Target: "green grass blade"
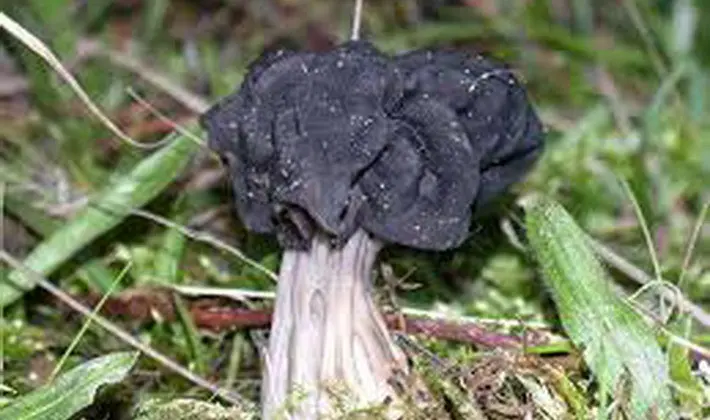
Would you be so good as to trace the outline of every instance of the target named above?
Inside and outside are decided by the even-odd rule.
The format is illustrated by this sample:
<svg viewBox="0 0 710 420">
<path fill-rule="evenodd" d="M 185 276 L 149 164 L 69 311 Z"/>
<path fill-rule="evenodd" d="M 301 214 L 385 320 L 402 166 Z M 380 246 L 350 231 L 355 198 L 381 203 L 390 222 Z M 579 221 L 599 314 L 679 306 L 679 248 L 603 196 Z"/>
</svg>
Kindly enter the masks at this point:
<svg viewBox="0 0 710 420">
<path fill-rule="evenodd" d="M 0 420 L 61 420 L 69 418 L 82 409 L 91 404 L 98 388 L 103 385 L 117 383 L 124 379 L 137 360 L 138 353 L 132 352 L 124 352 L 111 354 L 94 359 L 75 368 L 59 377 L 56 381 L 20 398 L 12 404 L 0 411 Z"/>
<path fill-rule="evenodd" d="M 116 278 L 108 292 L 104 294 L 104 295 L 98 303 L 93 309 L 92 316 L 87 318 L 81 328 L 63 354 L 51 373 L 49 382 L 52 382 L 59 373 L 73 351 L 79 343 L 92 324 L 95 317 L 101 310 L 110 296 L 112 295 L 116 287 L 126 275 L 131 267 L 130 261 Z"/>
<path fill-rule="evenodd" d="M 669 387 L 670 380 L 668 362 L 658 342 L 653 330 L 636 311 L 629 306 L 615 291 L 605 272 L 589 246 L 587 236 L 559 204 L 539 197 L 529 208 L 526 223 L 531 244 L 558 309 L 561 322 L 570 338 L 583 352 L 586 363 L 595 375 L 602 389 L 619 396 L 616 391 L 626 388 L 629 392 L 627 401 L 620 401 L 630 413 L 630 418 L 646 418 L 652 413 L 663 419 L 677 418 Z"/>
<path fill-rule="evenodd" d="M 173 296 L 173 300 L 178 320 L 186 339 L 191 362 L 198 373 L 202 374 L 206 372 L 207 366 L 205 358 L 205 349 L 200 339 L 199 333 L 188 308 L 184 302 L 176 292 Z"/>
<path fill-rule="evenodd" d="M 689 349 L 686 347 L 671 341 L 668 345 L 668 355 L 670 367 L 670 375 L 677 389 L 677 398 L 684 414 L 689 418 L 700 418 L 700 414 L 703 406 L 703 388 L 702 383 L 699 378 L 694 375 Z M 670 325 L 670 329 L 681 336 L 687 337 L 691 328 L 692 319 L 687 316 L 683 316 L 672 324 Z"/>
<path fill-rule="evenodd" d="M 61 229 L 62 221 L 51 217 L 27 203 L 26 201 L 9 195 L 6 199 L 7 212 L 11 214 L 15 217 L 26 227 L 33 231 L 42 239 L 49 237 L 56 231 Z M 106 267 L 99 258 L 91 258 L 80 266 L 76 271 L 76 275 L 91 288 L 102 294 L 107 293 L 111 288 L 114 281 L 114 276 L 111 270 Z M 0 283 L 4 284 L 4 278 Z"/>
<path fill-rule="evenodd" d="M 34 249 L 24 263 L 35 271 L 44 275 L 50 274 L 88 244 L 117 225 L 128 216 L 133 208 L 141 207 L 153 199 L 162 191 L 180 174 L 199 145 L 194 140 L 177 134 L 173 141 L 138 164 L 133 170 L 108 187 L 82 212 Z M 16 271 L 9 276 L 10 281 L 0 284 L 0 306 L 5 306 L 17 300 L 26 291 L 34 287 L 32 278 Z"/>
<path fill-rule="evenodd" d="M 155 267 L 155 274 L 153 282 L 160 285 L 172 285 L 181 283 L 182 277 L 180 266 L 187 243 L 187 237 L 178 229 L 171 227 L 165 231 L 161 245 L 156 254 L 154 263 Z M 187 218 L 185 214 L 181 212 L 181 201 L 178 199 L 172 220 L 176 223 L 184 223 Z"/>
</svg>

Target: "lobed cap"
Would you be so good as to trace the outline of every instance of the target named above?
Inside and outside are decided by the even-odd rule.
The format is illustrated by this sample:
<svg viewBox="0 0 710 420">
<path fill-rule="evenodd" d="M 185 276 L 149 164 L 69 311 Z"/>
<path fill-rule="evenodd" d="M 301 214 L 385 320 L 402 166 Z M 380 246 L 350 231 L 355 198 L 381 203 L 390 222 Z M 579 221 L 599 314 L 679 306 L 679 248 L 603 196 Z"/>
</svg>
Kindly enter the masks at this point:
<svg viewBox="0 0 710 420">
<path fill-rule="evenodd" d="M 366 41 L 351 41 L 325 53 L 302 53 L 283 51 L 265 54 L 251 66 L 241 88 L 206 112 L 200 120 L 208 133 L 210 147 L 217 151 L 227 164 L 234 191 L 237 210 L 247 229 L 262 233 L 274 233 L 286 248 L 307 249 L 316 230 L 324 231 L 341 244 L 360 227 L 382 241 L 423 249 L 440 250 L 456 247 L 466 239 L 472 214 L 523 176 L 543 149 L 543 128 L 528 100 L 525 91 L 510 71 L 482 58 L 451 51 L 420 51 L 393 57 L 384 56 Z"/>
</svg>

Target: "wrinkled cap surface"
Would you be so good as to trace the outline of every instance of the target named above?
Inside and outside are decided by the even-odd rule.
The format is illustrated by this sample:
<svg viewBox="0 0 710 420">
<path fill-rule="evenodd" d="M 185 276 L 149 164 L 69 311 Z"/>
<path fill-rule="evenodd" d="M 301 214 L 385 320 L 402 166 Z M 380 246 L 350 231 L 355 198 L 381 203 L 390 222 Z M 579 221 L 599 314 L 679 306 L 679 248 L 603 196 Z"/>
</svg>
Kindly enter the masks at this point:
<svg viewBox="0 0 710 420">
<path fill-rule="evenodd" d="M 359 227 L 383 241 L 424 249 L 442 250 L 458 246 L 467 236 L 472 213 L 524 175 L 542 149 L 542 128 L 521 86 L 509 71 L 483 59 L 455 52 L 419 51 L 395 57 L 384 56 L 367 42 L 348 42 L 327 53 L 301 53 L 280 51 L 263 55 L 251 67 L 240 89 L 210 109 L 202 118 L 211 146 L 226 162 L 234 191 L 237 210 L 246 227 L 259 233 L 276 233 L 283 247 L 306 249 L 316 229 L 329 233 L 336 242 L 343 242 Z"/>
</svg>

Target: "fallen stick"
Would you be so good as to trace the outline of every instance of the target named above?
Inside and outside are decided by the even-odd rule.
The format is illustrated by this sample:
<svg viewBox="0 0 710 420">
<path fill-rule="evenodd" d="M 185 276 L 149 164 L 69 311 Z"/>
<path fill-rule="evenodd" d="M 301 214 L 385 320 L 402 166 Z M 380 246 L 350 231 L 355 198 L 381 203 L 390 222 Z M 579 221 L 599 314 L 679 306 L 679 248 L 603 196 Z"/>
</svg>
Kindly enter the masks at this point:
<svg viewBox="0 0 710 420">
<path fill-rule="evenodd" d="M 495 332 L 469 321 L 458 321 L 411 314 L 388 312 L 384 316 L 388 329 L 409 334 L 414 334 L 447 341 L 471 344 L 487 348 L 519 349 L 524 345 L 536 346 L 550 343 L 550 330 L 525 328 L 525 336 Z M 245 307 L 241 304 L 221 298 L 199 298 L 188 302 L 188 309 L 197 327 L 214 331 L 222 331 L 230 329 L 253 329 L 268 328 L 271 324 L 272 309 L 254 309 Z M 155 315 L 170 321 L 175 320 L 175 310 L 171 296 L 174 291 L 167 289 L 145 289 L 125 292 L 118 296 L 109 298 L 104 305 L 102 311 L 105 315 L 127 317 L 132 320 L 145 322 L 154 319 Z M 102 298 L 95 294 L 73 296 L 90 307 Z"/>
</svg>

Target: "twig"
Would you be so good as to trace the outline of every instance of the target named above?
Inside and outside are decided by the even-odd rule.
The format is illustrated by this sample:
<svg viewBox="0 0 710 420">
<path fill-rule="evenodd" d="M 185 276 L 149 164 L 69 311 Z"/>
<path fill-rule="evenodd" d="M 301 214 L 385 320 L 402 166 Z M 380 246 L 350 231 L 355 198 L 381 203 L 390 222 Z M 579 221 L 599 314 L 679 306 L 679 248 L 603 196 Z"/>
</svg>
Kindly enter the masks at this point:
<svg viewBox="0 0 710 420">
<path fill-rule="evenodd" d="M 491 348 L 519 348 L 523 345 L 520 337 L 491 332 L 478 326 L 469 323 L 465 324 L 445 322 L 440 320 L 421 318 L 414 318 L 410 316 L 404 316 L 405 332 L 415 334 L 422 334 L 426 336 L 451 341 L 476 344 Z M 399 323 L 400 319 L 396 314 L 387 314 L 385 316 L 387 324 L 391 328 Z"/>
<path fill-rule="evenodd" d="M 522 338 L 511 334 L 506 334 L 490 331 L 476 323 L 453 319 L 434 318 L 421 315 L 402 315 L 398 313 L 389 313 L 384 316 L 389 329 L 402 331 L 411 334 L 419 334 L 442 340 L 473 344 L 490 348 L 522 348 Z M 272 309 L 256 309 L 239 307 L 210 300 L 191 302 L 189 309 L 196 326 L 216 331 L 234 328 L 244 329 L 267 328 L 271 323 Z M 157 312 L 162 318 L 170 320 L 175 319 L 175 309 L 170 300 L 163 297 L 167 290 L 152 290 L 148 295 L 133 291 L 123 297 L 110 298 L 104 308 L 109 315 L 123 315 L 139 321 L 148 319 Z M 533 344 L 543 344 L 548 342 L 549 331 L 540 331 L 544 336 L 537 339 Z M 264 291 L 253 294 L 242 294 L 237 298 L 256 297 L 260 298 L 267 296 Z M 99 298 L 96 296 L 76 296 L 77 299 L 92 302 Z"/>
<path fill-rule="evenodd" d="M 469 324 L 488 325 L 506 328 L 524 327 L 537 329 L 550 330 L 551 326 L 543 322 L 487 318 L 456 315 L 450 315 L 442 313 L 408 307 L 402 307 L 402 313 L 406 315 L 444 321 L 445 322 Z M 183 285 L 172 286 L 172 289 L 186 296 L 193 297 L 223 297 L 238 301 L 243 302 L 249 299 L 275 300 L 275 293 L 270 291 L 260 291 L 243 289 L 195 286 Z"/>
<path fill-rule="evenodd" d="M 388 328 L 395 331 L 404 326 L 404 332 L 411 334 L 419 334 L 429 337 L 448 341 L 473 344 L 490 348 L 521 348 L 523 340 L 519 337 L 489 331 L 479 326 L 468 323 L 459 323 L 418 317 L 405 316 L 403 326 L 401 315 L 392 313 L 383 315 Z M 243 328 L 265 328 L 271 325 L 272 310 L 258 310 L 213 306 L 205 310 L 193 309 L 192 313 L 196 324 L 204 328 L 220 330 L 238 327 Z"/>
<path fill-rule="evenodd" d="M 134 337 L 114 323 L 99 315 L 93 314 L 91 310 L 28 267 L 3 250 L 0 250 L 0 258 L 16 270 L 22 271 L 27 275 L 34 278 L 35 283 L 72 309 L 88 318 L 116 337 L 154 360 L 169 370 L 181 376 L 196 385 L 207 390 L 233 404 L 243 406 L 250 404 L 247 400 L 233 392 L 220 387 L 195 374 Z"/>
</svg>

